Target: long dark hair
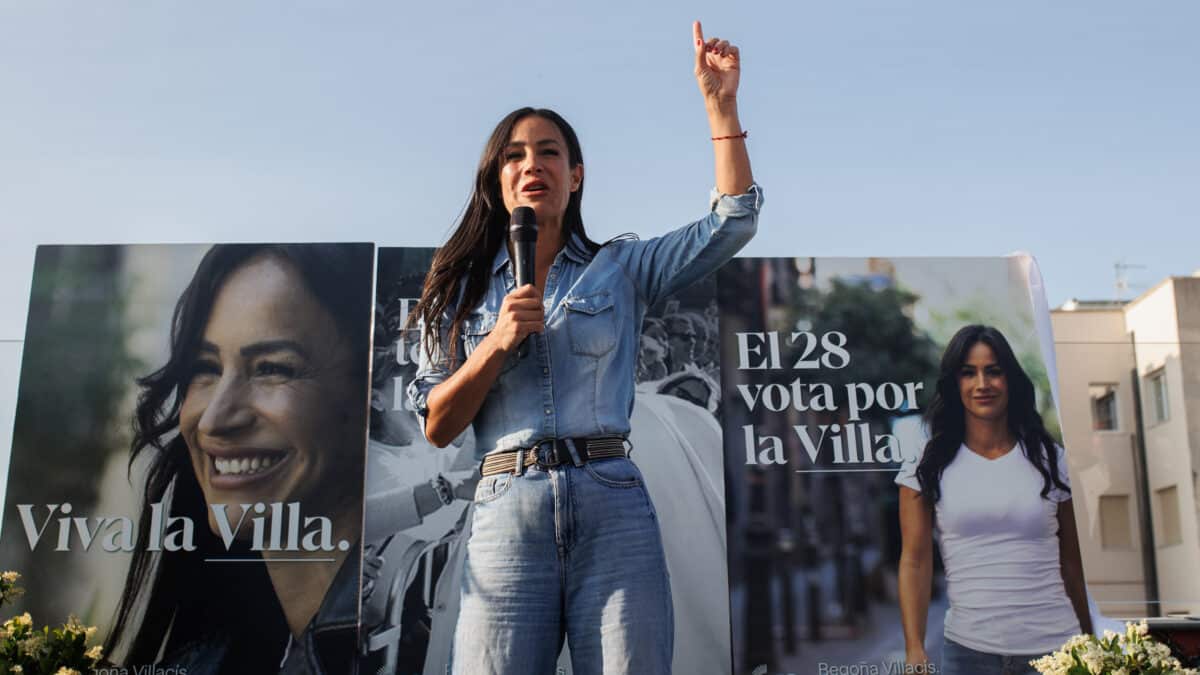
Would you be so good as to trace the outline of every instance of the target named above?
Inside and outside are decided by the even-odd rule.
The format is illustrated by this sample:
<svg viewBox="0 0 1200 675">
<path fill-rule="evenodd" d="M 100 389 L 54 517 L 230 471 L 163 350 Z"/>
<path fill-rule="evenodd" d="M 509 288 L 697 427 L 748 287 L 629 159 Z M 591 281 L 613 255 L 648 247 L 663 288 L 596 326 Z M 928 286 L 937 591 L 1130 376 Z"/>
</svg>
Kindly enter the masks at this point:
<svg viewBox="0 0 1200 675">
<path fill-rule="evenodd" d="M 490 135 L 479 161 L 471 194 L 458 225 L 448 240 L 434 256 L 420 300 L 410 315 L 410 323 L 420 320 L 424 322 L 423 341 L 430 357 L 440 335 L 443 314 L 458 302 L 449 327 L 449 358 L 453 358 L 463 319 L 483 298 L 488 286 L 493 259 L 506 240 L 509 214 L 503 203 L 499 178 L 502 154 L 516 124 L 526 117 L 537 116 L 553 122 L 566 140 L 569 164 L 572 168 L 583 164 L 582 150 L 576 133 L 563 117 L 551 110 L 526 107 L 512 111 L 500 121 Z M 569 247 L 576 234 L 586 250 L 579 252 L 590 258 L 601 246 L 586 235 L 581 214 L 582 178 L 578 189 L 571 193 L 563 219 L 563 240 Z"/>
<path fill-rule="evenodd" d="M 973 346 L 982 343 L 991 348 L 1006 376 L 1008 389 L 1007 423 L 1010 431 L 1021 443 L 1025 456 L 1043 477 L 1042 497 L 1046 498 L 1053 487 L 1069 492 L 1069 488 L 1060 478 L 1055 440 L 1046 430 L 1037 408 L 1033 382 L 1021 367 L 1010 345 L 1001 332 L 994 327 L 982 325 L 969 325 L 960 329 L 951 339 L 943 355 L 935 393 L 924 417 L 930 435 L 916 473 L 923 495 L 931 507 L 941 498 L 940 480 L 945 469 L 954 459 L 965 439 L 965 410 L 962 403 L 959 385 L 960 370 Z"/>
<path fill-rule="evenodd" d="M 133 422 L 130 467 L 142 452 L 153 452 L 146 478 L 136 543 L 113 626 L 105 643 L 105 653 L 112 654 L 118 645 L 126 646 L 125 664 L 149 664 L 187 644 L 222 635 L 249 638 L 231 642 L 225 663 L 236 663 L 241 672 L 275 672 L 289 632 L 264 564 L 206 565 L 205 558 L 233 555 L 240 558 L 256 556 L 243 542 L 228 549 L 208 528 L 207 506 L 190 461 L 187 445 L 178 432 L 180 409 L 215 298 L 232 272 L 255 259 L 269 255 L 289 263 L 299 274 L 306 288 L 330 314 L 353 351 L 355 374 L 363 380 L 362 401 L 344 403 L 365 408 L 371 309 L 372 246 L 368 244 L 316 244 L 270 245 L 232 244 L 214 246 L 207 252 L 175 306 L 170 333 L 170 356 L 163 367 L 137 380 L 140 390 Z M 196 551 L 162 552 L 156 556 L 148 551 L 152 505 L 161 503 L 166 515 L 188 517 L 194 524 Z"/>
</svg>

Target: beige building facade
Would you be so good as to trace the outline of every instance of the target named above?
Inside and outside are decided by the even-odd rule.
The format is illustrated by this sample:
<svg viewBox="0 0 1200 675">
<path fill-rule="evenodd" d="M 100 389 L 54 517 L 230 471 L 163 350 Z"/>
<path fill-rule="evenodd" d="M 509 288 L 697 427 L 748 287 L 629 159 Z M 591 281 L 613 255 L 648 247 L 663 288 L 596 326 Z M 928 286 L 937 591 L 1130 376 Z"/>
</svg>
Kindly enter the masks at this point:
<svg viewBox="0 0 1200 675">
<path fill-rule="evenodd" d="M 1191 277 L 1170 277 L 1130 302 L 1070 302 L 1052 312 L 1063 434 L 1072 476 L 1075 509 L 1089 590 L 1104 614 L 1111 616 L 1200 615 L 1200 273 Z"/>
</svg>

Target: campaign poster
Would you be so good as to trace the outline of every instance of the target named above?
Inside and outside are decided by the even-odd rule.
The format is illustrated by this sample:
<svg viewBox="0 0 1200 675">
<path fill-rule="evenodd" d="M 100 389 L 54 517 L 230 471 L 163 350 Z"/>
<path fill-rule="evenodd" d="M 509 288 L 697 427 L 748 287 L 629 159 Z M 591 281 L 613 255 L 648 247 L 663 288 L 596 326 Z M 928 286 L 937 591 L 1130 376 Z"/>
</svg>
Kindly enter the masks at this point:
<svg viewBox="0 0 1200 675">
<path fill-rule="evenodd" d="M 0 554 L 4 568 L 21 572 L 25 593 L 11 610 L 31 613 L 35 623 L 57 625 L 72 615 L 98 629 L 93 641 L 104 646 L 104 672 L 243 673 L 307 670 L 315 658 L 332 672 L 346 672 L 354 660 L 369 382 L 373 244 L 41 246 L 37 251 L 21 372 Z"/>
<path fill-rule="evenodd" d="M 369 449 L 366 473 L 362 616 L 364 671 L 444 674 L 450 659 L 466 545 L 470 535 L 470 505 L 478 478 L 479 459 L 470 429 L 443 450 L 426 442 L 404 390 L 416 373 L 420 334 L 409 321 L 435 250 L 423 248 L 380 248 L 378 261 Z M 643 325 L 629 443 L 658 515 L 671 582 L 675 621 L 673 673 L 717 673 L 729 659 L 729 619 L 726 586 L 724 492 L 721 442 L 718 331 L 715 278 L 709 277 L 649 308 Z M 569 641 L 565 644 L 556 671 L 570 674 Z M 448 489 L 449 503 L 433 494 L 437 481 Z"/>
<path fill-rule="evenodd" d="M 943 375 L 952 388 L 938 416 L 939 434 L 962 421 L 964 406 L 999 406 L 1000 390 L 975 391 L 963 384 L 977 372 L 965 353 L 942 371 L 943 357 L 958 344 L 951 338 L 969 326 L 989 326 L 1008 343 L 1013 362 L 996 371 L 1007 378 L 1005 402 L 1017 401 L 1017 370 L 1031 386 L 1028 409 L 1037 414 L 1046 436 L 1061 447 L 1062 433 L 1052 388 L 1053 356 L 1049 320 L 1034 264 L 1027 256 L 959 259 L 881 258 L 749 258 L 733 260 L 718 273 L 733 673 L 853 673 L 940 672 L 944 634 L 964 633 L 963 643 L 996 637 L 972 623 L 984 614 L 1015 619 L 1018 609 L 972 605 L 997 596 L 971 557 L 990 556 L 995 561 L 1024 556 L 1033 549 L 1024 542 L 997 545 L 989 538 L 997 514 L 971 500 L 1004 499 L 1006 475 L 1031 471 L 1019 445 L 993 465 L 963 445 L 943 469 L 939 506 L 982 515 L 975 521 L 941 522 L 931 513 L 933 552 L 929 588 L 909 587 L 929 607 L 922 625 L 928 669 L 904 670 L 906 645 L 900 605 L 903 588 L 900 483 L 920 487 L 915 474 L 932 433 L 926 419 Z M 1036 511 L 1035 528 L 1049 528 L 1051 540 L 1040 539 L 1038 552 L 1056 546 L 1057 506 L 1071 495 L 1054 482 L 1044 497 L 1042 476 L 1037 474 L 1025 505 Z M 1052 571 L 1044 581 L 1067 625 L 1078 616 L 1064 590 L 1070 583 Z M 1049 633 L 1008 653 L 1044 655 L 1066 641 Z M 1062 481 L 1077 488 L 1082 482 L 1068 444 Z M 1088 537 L 1086 500 L 1074 499 L 1080 538 Z M 1035 578 L 995 581 L 1015 591 L 1038 582 Z M 990 548 L 962 543 L 975 526 Z M 1021 620 L 1037 627 L 1049 620 L 1040 608 Z M 1086 580 L 1105 571 L 1084 558 Z M 1049 551 L 1045 568 L 1057 570 L 1057 551 Z M 1005 413 L 1014 420 L 1016 402 Z"/>
<path fill-rule="evenodd" d="M 361 592 L 361 672 L 414 673 L 444 673 L 449 660 L 458 603 L 458 586 L 469 529 L 469 508 L 478 478 L 473 438 L 469 430 L 444 450 L 431 445 L 425 438 L 405 391 L 417 371 L 419 332 L 409 321 L 410 312 L 417 304 L 435 248 L 379 248 L 377 261 L 369 434 L 364 492 L 364 551 Z M 446 492 L 438 493 L 439 481 Z"/>
</svg>

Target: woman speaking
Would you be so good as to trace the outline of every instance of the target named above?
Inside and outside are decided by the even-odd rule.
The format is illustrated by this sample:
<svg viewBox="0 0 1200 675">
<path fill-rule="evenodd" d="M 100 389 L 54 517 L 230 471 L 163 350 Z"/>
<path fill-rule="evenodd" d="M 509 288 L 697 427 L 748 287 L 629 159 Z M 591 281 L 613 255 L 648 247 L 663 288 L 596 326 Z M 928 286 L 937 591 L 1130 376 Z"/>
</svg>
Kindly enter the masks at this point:
<svg viewBox="0 0 1200 675">
<path fill-rule="evenodd" d="M 577 135 L 562 117 L 548 109 L 521 108 L 504 117 L 492 132 L 478 166 L 473 190 L 459 225 L 436 256 L 414 315 L 421 323 L 423 345 L 419 370 L 408 391 L 430 441 L 444 447 L 471 424 L 482 464 L 462 586 L 462 604 L 454 639 L 453 672 L 461 674 L 553 673 L 564 636 L 570 643 L 574 674 L 670 674 L 674 627 L 669 581 L 656 515 L 637 468 L 627 457 L 640 326 L 647 307 L 715 270 L 753 237 L 761 196 L 753 181 L 736 103 L 741 61 L 737 47 L 716 38 L 705 40 L 698 22 L 694 25 L 695 73 L 709 115 L 717 185 L 709 214 L 683 228 L 649 240 L 620 238 L 601 245 L 587 237 L 580 214 L 585 169 Z M 510 215 L 518 207 L 531 207 L 537 218 L 534 282 L 517 288 L 506 242 Z"/>
</svg>

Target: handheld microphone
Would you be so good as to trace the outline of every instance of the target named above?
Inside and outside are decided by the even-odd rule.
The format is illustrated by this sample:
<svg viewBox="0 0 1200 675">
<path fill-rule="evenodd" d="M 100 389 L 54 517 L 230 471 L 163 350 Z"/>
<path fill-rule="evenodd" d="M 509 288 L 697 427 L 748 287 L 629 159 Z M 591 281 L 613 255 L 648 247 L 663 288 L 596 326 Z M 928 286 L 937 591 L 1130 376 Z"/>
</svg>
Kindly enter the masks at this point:
<svg viewBox="0 0 1200 675">
<path fill-rule="evenodd" d="M 535 257 L 537 234 L 536 216 L 534 210 L 527 206 L 521 206 L 513 209 L 511 216 L 511 223 L 509 231 L 517 287 L 535 283 Z M 518 346 L 518 357 L 524 357 L 528 351 L 528 337 Z"/>
</svg>

